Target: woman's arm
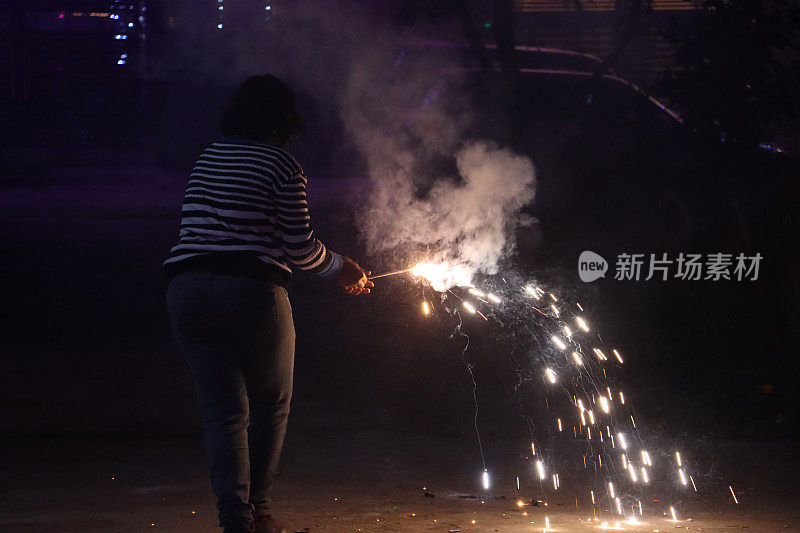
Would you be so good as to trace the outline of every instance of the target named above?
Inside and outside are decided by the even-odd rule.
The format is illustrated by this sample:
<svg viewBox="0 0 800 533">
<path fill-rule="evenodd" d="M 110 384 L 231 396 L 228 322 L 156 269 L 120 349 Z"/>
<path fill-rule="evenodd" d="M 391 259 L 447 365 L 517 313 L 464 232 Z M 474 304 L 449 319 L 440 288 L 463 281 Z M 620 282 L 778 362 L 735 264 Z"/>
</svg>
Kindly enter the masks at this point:
<svg viewBox="0 0 800 533">
<path fill-rule="evenodd" d="M 365 271 L 352 260 L 328 249 L 314 234 L 309 213 L 306 192 L 307 178 L 301 173 L 297 173 L 289 179 L 276 185 L 276 201 L 278 225 L 284 251 L 290 262 L 299 269 L 312 272 L 325 278 L 336 278 L 343 290 L 349 294 L 357 294 L 368 293 L 373 284 L 366 278 L 370 273 Z"/>
</svg>

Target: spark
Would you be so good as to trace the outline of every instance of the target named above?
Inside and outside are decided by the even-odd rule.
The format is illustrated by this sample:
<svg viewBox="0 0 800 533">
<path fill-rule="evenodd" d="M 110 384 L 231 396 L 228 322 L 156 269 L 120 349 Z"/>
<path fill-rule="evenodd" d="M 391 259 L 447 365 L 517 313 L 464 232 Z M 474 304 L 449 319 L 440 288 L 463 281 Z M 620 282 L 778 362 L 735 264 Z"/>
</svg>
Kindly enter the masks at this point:
<svg viewBox="0 0 800 533">
<path fill-rule="evenodd" d="M 570 328 L 566 325 L 564 325 L 563 328 L 563 330 L 565 334 L 568 338 L 571 338 L 572 334 L 572 332 Z"/>
<path fill-rule="evenodd" d="M 628 468 L 628 464 L 626 456 L 623 452 L 621 455 L 621 458 L 623 469 L 627 469 Z"/>
<path fill-rule="evenodd" d="M 585 332 L 589 332 L 589 328 L 587 322 L 581 317 L 576 317 L 576 321 L 580 329 L 584 331 Z"/>
<path fill-rule="evenodd" d="M 640 499 L 638 502 L 639 512 L 640 516 L 643 515 L 642 504 Z"/>
<path fill-rule="evenodd" d="M 543 461 L 539 460 L 536 463 L 536 467 L 539 478 L 542 480 L 545 478 L 545 470 Z"/>
<path fill-rule="evenodd" d="M 558 302 L 558 299 L 551 293 L 549 293 L 549 295 L 554 302 Z"/>
<path fill-rule="evenodd" d="M 573 352 L 572 355 L 575 362 L 577 366 L 581 366 L 583 365 L 583 361 L 579 354 L 577 352 Z"/>
<path fill-rule="evenodd" d="M 546 368 L 545 372 L 547 377 L 547 378 L 551 384 L 555 384 L 557 380 L 557 376 L 555 372 L 550 368 Z"/>
<path fill-rule="evenodd" d="M 591 425 L 595 425 L 595 419 L 594 414 L 592 410 L 589 410 L 588 412 L 590 423 Z"/>
<path fill-rule="evenodd" d="M 531 296 L 535 299 L 538 300 L 540 299 L 543 292 L 539 289 L 530 285 L 526 285 L 528 286 L 525 286 L 525 291 Z"/>
<path fill-rule="evenodd" d="M 553 311 L 558 319 L 559 316 L 560 318 L 560 314 L 558 310 L 555 306 L 556 305 L 551 304 L 550 307 Z"/>
<path fill-rule="evenodd" d="M 517 490 L 521 489 L 520 488 L 520 483 L 519 476 L 516 476 L 516 482 Z"/>
<path fill-rule="evenodd" d="M 554 490 L 557 490 L 559 487 L 558 479 L 558 475 L 556 474 L 555 473 L 552 477 L 553 480 Z"/>
<path fill-rule="evenodd" d="M 620 400 L 622 404 L 625 404 L 625 399 L 624 395 L 622 391 L 620 391 L 619 396 L 620 396 Z"/>
<path fill-rule="evenodd" d="M 486 297 L 485 293 L 475 288 L 469 288 L 468 291 L 469 293 L 481 298 Z"/>
<path fill-rule="evenodd" d="M 673 521 L 677 521 L 676 513 L 673 506 L 670 506 L 670 511 L 672 518 Z"/>
<path fill-rule="evenodd" d="M 421 305 L 423 314 L 427 316 L 428 315 L 430 315 L 430 311 L 431 312 L 429 303 L 427 301 L 423 301 Z"/>
<path fill-rule="evenodd" d="M 516 504 L 519 508 L 521 508 L 525 506 L 525 502 L 521 500 L 518 500 Z"/>
<path fill-rule="evenodd" d="M 643 480 L 645 484 L 649 484 L 649 478 L 647 472 L 647 470 L 643 467 L 642 466 L 641 471 Z"/>
<path fill-rule="evenodd" d="M 732 486 L 729 485 L 729 489 L 732 495 L 734 501 L 737 506 L 739 502 L 733 489 Z"/>
<path fill-rule="evenodd" d="M 490 482 L 488 470 L 484 469 L 482 476 L 482 483 L 484 490 L 488 490 L 490 486 Z"/>
<path fill-rule="evenodd" d="M 627 470 L 629 471 L 632 482 L 637 483 L 638 481 L 636 470 L 632 464 L 631 464 L 629 469 Z"/>
<path fill-rule="evenodd" d="M 685 486 L 686 486 L 688 482 L 685 475 L 683 470 L 681 469 L 678 470 L 681 483 Z"/>
<path fill-rule="evenodd" d="M 592 491 L 590 491 L 591 499 L 593 505 L 595 505 L 595 499 L 594 492 Z"/>
<path fill-rule="evenodd" d="M 623 449 L 627 449 L 627 444 L 625 440 L 624 435 L 621 433 L 617 433 L 617 440 L 619 441 L 620 445 Z"/>
<path fill-rule="evenodd" d="M 612 499 L 615 498 L 615 494 L 613 482 L 608 482 L 608 488 L 609 494 Z"/>
<path fill-rule="evenodd" d="M 621 364 L 625 363 L 624 362 L 621 356 L 617 350 L 615 349 L 612 350 L 615 356 L 620 363 Z"/>
<path fill-rule="evenodd" d="M 557 421 L 558 428 L 559 432 L 562 432 L 562 422 L 560 418 L 558 418 Z"/>
<path fill-rule="evenodd" d="M 608 400 L 603 396 L 601 396 L 600 399 L 600 406 L 603 412 L 607 414 L 610 410 L 610 408 Z"/>
<path fill-rule="evenodd" d="M 652 464 L 651 459 L 649 454 L 646 450 L 642 450 L 641 452 L 642 458 L 643 463 L 648 466 L 652 466 Z"/>
<path fill-rule="evenodd" d="M 534 456 L 536 455 L 535 445 L 532 441 L 531 444 L 531 448 L 533 457 Z"/>
<path fill-rule="evenodd" d="M 566 345 L 563 340 L 556 336 L 552 336 L 551 341 L 561 350 L 565 350 L 567 346 Z"/>
<path fill-rule="evenodd" d="M 692 476 L 690 474 L 689 478 L 693 487 L 694 491 L 697 492 L 697 488 L 694 481 Z"/>
<path fill-rule="evenodd" d="M 549 518 L 547 515 L 545 518 L 545 527 L 544 531 L 551 531 L 550 529 L 550 525 Z"/>
<path fill-rule="evenodd" d="M 623 514 L 621 504 L 620 498 L 618 496 L 615 500 L 617 511 L 617 513 L 621 515 Z"/>
<path fill-rule="evenodd" d="M 463 307 L 468 311 L 473 314 L 475 314 L 477 310 L 476 309 L 471 303 L 465 301 L 464 303 L 463 301 Z"/>
<path fill-rule="evenodd" d="M 593 351 L 597 356 L 600 361 L 605 361 L 608 359 L 607 358 L 603 352 L 599 349 L 598 348 L 594 348 Z"/>
<path fill-rule="evenodd" d="M 677 450 L 675 453 L 677 464 L 678 468 L 682 466 L 682 462 L 680 454 Z"/>
<path fill-rule="evenodd" d="M 488 295 L 487 293 L 487 298 L 491 301 L 497 304 L 501 303 L 501 299 L 497 296 L 491 293 L 489 293 Z"/>
</svg>

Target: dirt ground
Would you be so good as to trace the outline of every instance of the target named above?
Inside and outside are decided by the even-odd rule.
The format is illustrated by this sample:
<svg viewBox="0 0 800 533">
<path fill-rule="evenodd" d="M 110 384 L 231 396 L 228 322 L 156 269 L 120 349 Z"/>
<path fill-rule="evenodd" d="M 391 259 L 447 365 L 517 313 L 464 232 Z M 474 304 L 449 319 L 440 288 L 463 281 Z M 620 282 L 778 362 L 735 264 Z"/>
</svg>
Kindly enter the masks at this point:
<svg viewBox="0 0 800 533">
<path fill-rule="evenodd" d="M 468 438 L 418 436 L 369 431 L 314 431 L 291 432 L 275 494 L 275 514 L 291 532 L 410 532 L 414 531 L 505 532 L 542 531 L 549 519 L 550 530 L 567 533 L 600 528 L 604 520 L 614 527 L 612 510 L 600 504 L 593 512 L 585 486 L 563 482 L 560 491 L 547 490 L 523 475 L 519 491 L 512 470 L 500 468 L 488 491 L 481 490 L 474 462 L 474 443 Z M 32 439 L 2 439 L 0 498 L 0 530 L 5 533 L 183 531 L 208 532 L 221 531 L 216 527 L 214 502 L 207 480 L 202 442 L 198 439 L 142 440 Z M 697 473 L 698 492 L 687 491 L 671 500 L 642 501 L 645 511 L 641 525 L 622 525 L 619 529 L 632 532 L 673 531 L 679 530 L 725 533 L 742 531 L 771 532 L 800 528 L 800 489 L 796 443 L 717 442 L 708 444 L 719 467 L 711 474 Z M 727 485 L 734 479 L 739 504 L 734 504 Z M 667 519 L 669 504 L 678 510 L 678 522 Z"/>
</svg>

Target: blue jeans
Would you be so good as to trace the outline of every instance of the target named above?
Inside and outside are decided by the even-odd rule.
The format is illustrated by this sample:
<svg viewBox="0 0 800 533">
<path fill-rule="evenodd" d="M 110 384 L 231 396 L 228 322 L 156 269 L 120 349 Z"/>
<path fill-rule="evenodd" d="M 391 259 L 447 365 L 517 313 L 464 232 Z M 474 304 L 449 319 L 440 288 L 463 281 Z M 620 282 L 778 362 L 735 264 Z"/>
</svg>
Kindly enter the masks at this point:
<svg viewBox="0 0 800 533">
<path fill-rule="evenodd" d="M 167 305 L 174 336 L 193 374 L 197 399 L 200 407 L 213 489 L 218 499 L 219 521 L 222 527 L 238 523 L 249 524 L 268 515 L 269 503 L 268 494 L 277 468 L 285 434 L 292 392 L 295 334 L 290 303 L 286 289 L 267 280 L 208 272 L 192 272 L 179 273 L 170 281 L 167 292 Z"/>
</svg>

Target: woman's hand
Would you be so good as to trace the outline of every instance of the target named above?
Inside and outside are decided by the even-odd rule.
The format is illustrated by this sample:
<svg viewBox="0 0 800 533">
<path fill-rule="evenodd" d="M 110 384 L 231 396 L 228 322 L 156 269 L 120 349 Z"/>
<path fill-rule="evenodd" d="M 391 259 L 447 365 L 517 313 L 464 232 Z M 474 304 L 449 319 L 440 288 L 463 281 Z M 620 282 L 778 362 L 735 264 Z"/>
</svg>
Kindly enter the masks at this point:
<svg viewBox="0 0 800 533">
<path fill-rule="evenodd" d="M 356 262 L 349 258 L 342 256 L 343 262 L 341 271 L 338 276 L 337 281 L 344 292 L 351 295 L 357 295 L 370 293 L 370 288 L 374 286 L 373 282 L 368 280 L 371 271 L 366 271 L 359 266 Z"/>
</svg>

